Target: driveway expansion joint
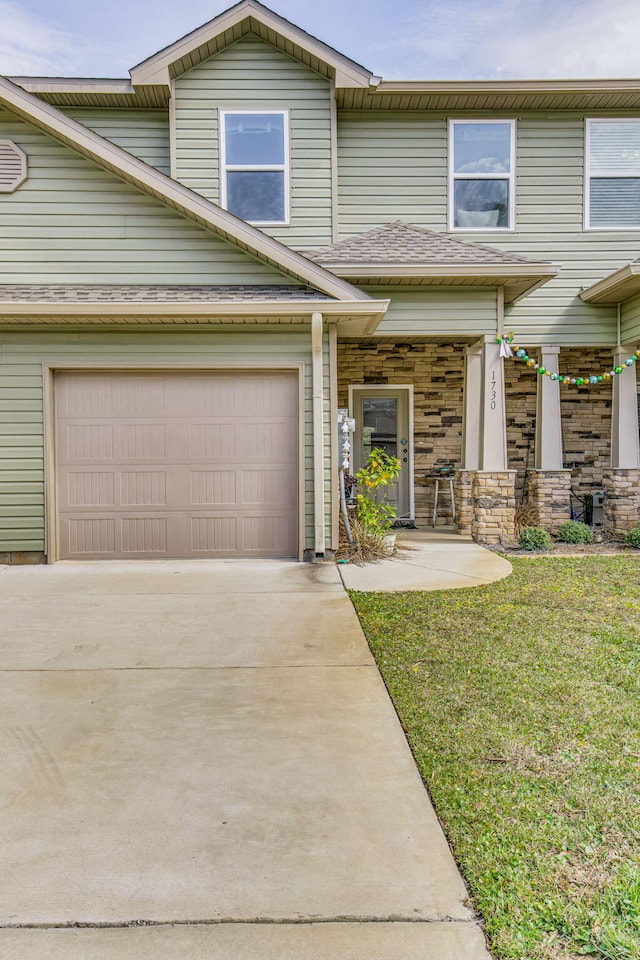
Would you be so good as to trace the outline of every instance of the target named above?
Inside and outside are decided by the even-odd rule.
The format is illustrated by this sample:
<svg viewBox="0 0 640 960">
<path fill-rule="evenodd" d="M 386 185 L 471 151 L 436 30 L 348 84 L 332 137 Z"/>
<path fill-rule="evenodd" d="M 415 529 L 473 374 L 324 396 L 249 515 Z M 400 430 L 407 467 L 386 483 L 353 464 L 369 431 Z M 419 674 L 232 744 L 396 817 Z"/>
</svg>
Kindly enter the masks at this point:
<svg viewBox="0 0 640 960">
<path fill-rule="evenodd" d="M 482 921 L 480 917 L 454 917 L 446 915 L 427 917 L 392 915 L 386 917 L 372 916 L 362 916 L 338 915 L 329 917 L 321 916 L 273 918 L 266 917 L 238 918 L 232 917 L 186 920 L 157 920 L 139 919 L 123 921 L 82 921 L 0 924 L 0 930 L 23 930 L 128 929 L 139 927 L 213 926 L 250 924 L 257 925 L 295 925 L 299 926 L 317 924 L 366 924 L 438 924 L 447 923 L 480 926 Z"/>
</svg>

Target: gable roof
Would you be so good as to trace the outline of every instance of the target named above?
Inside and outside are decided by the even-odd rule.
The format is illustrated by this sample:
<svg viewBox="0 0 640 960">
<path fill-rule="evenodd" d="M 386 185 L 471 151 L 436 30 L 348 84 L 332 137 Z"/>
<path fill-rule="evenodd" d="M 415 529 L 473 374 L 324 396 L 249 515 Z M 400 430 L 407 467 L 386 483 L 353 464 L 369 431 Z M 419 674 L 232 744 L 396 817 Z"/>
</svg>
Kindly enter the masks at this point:
<svg viewBox="0 0 640 960">
<path fill-rule="evenodd" d="M 521 256 L 400 221 L 393 222 L 318 250 L 304 252 L 307 257 L 325 266 L 335 274 L 359 283 L 396 284 L 402 282 L 429 284 L 504 286 L 506 302 L 512 302 L 558 274 L 560 267 L 548 262 L 537 262 Z"/>
<path fill-rule="evenodd" d="M 169 84 L 171 80 L 218 53 L 227 46 L 249 33 L 253 33 L 314 70 L 333 79 L 337 87 L 368 88 L 371 83 L 378 80 L 368 70 L 277 14 L 256 0 L 241 0 L 236 5 L 129 70 L 133 84 Z"/>
<path fill-rule="evenodd" d="M 81 124 L 68 117 L 49 104 L 42 102 L 5 78 L 0 77 L 0 105 L 130 184 L 208 230 L 277 270 L 340 300 L 366 299 L 367 295 L 287 247 L 283 244 L 184 186 L 161 173 Z"/>
</svg>

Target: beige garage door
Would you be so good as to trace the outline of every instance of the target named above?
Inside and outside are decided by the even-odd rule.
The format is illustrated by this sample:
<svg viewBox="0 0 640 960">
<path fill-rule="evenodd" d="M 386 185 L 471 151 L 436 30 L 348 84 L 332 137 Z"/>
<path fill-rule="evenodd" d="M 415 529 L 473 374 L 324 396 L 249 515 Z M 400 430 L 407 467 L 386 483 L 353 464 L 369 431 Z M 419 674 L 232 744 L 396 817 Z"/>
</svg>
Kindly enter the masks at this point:
<svg viewBox="0 0 640 960">
<path fill-rule="evenodd" d="M 80 559 L 191 557 L 295 557 L 298 553 L 298 374 L 258 371 L 225 373 L 61 373 L 56 375 L 56 473 L 59 558 Z"/>
</svg>

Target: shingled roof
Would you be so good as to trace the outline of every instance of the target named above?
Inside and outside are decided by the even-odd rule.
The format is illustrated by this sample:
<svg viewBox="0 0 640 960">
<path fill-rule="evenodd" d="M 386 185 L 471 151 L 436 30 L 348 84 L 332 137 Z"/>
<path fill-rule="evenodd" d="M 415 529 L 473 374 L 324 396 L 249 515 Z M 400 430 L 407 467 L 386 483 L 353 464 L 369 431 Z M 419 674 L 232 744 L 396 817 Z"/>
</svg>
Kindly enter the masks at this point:
<svg viewBox="0 0 640 960">
<path fill-rule="evenodd" d="M 354 284 L 387 286 L 400 285 L 494 286 L 504 289 L 505 302 L 513 302 L 556 276 L 560 268 L 554 263 L 534 261 L 522 256 L 399 221 L 393 222 L 318 250 L 305 251 L 304 256 Z"/>
<path fill-rule="evenodd" d="M 521 264 L 531 265 L 534 261 L 484 245 L 466 241 L 450 235 L 439 233 L 398 220 L 341 241 L 331 246 L 307 252 L 303 255 L 317 263 L 331 267 L 342 264 Z"/>
<path fill-rule="evenodd" d="M 326 296 L 317 290 L 299 285 L 126 285 L 92 284 L 81 285 L 71 284 L 0 284 L 0 302 L 76 303 L 201 303 L 271 301 L 296 300 L 327 300 Z"/>
</svg>

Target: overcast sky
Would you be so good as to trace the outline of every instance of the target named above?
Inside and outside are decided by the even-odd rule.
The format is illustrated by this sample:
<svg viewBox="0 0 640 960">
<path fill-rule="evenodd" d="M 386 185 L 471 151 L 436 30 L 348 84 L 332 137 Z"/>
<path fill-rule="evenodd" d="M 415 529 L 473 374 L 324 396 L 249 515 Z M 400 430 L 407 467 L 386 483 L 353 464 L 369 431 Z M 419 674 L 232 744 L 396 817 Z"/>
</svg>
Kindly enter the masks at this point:
<svg viewBox="0 0 640 960">
<path fill-rule="evenodd" d="M 640 0 L 403 0 L 269 0 L 271 8 L 386 79 L 431 79 L 583 77 L 640 77 Z M 129 0 L 0 0 L 0 75 L 126 76 L 130 67 L 231 6 L 217 0 Z"/>
</svg>

